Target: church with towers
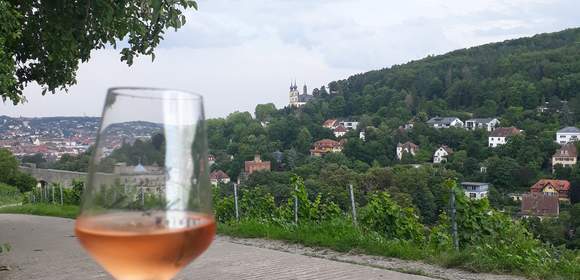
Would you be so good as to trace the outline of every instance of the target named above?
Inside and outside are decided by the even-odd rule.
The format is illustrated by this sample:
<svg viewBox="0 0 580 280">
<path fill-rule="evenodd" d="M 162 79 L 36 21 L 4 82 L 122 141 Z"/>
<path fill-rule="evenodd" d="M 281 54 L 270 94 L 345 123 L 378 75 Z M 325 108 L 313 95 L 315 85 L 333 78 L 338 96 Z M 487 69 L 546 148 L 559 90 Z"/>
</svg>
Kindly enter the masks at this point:
<svg viewBox="0 0 580 280">
<path fill-rule="evenodd" d="M 301 94 L 297 86 L 295 81 L 292 85 L 292 82 L 290 86 L 289 99 L 289 106 L 298 108 L 304 105 L 311 100 L 312 100 L 313 96 L 308 94 L 306 85 L 303 86 L 303 93 Z"/>
</svg>

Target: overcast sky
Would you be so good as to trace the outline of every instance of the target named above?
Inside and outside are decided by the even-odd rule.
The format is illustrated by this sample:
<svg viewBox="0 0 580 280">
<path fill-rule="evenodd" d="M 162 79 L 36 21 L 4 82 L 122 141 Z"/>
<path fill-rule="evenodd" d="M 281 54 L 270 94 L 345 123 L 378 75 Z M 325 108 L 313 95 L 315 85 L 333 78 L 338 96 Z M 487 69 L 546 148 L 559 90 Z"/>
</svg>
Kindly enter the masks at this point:
<svg viewBox="0 0 580 280">
<path fill-rule="evenodd" d="M 41 96 L 39 87 L 32 85 L 24 90 L 28 103 L 14 106 L 10 103 L 0 104 L 0 115 L 23 116 L 100 116 L 106 88 L 113 86 L 150 86 L 183 89 L 200 93 L 205 97 L 206 115 L 210 117 L 222 117 L 233 111 L 253 111 L 256 104 L 272 102 L 281 107 L 287 104 L 289 82 L 295 78 L 300 87 L 306 83 L 310 89 L 351 75 L 461 48 L 580 26 L 580 3 L 576 0 L 445 0 L 408 0 L 402 1 L 358 0 L 199 0 L 199 11 L 187 12 L 188 23 L 176 32 L 170 30 L 159 48 L 154 62 L 149 58 L 139 59 L 131 68 L 120 62 L 119 50 L 110 49 L 93 52 L 90 62 L 81 65 L 78 74 L 78 84 L 70 88 L 69 93 Z"/>
</svg>

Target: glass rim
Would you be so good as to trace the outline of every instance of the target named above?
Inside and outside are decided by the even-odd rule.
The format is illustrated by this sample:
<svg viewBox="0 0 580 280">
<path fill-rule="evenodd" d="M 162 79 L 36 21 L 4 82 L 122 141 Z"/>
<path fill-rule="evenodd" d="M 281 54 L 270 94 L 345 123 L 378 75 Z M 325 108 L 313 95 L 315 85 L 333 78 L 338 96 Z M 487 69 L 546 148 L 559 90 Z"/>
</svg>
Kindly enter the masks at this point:
<svg viewBox="0 0 580 280">
<path fill-rule="evenodd" d="M 177 89 L 164 88 L 152 87 L 112 87 L 107 90 L 107 94 L 110 95 L 126 97 L 145 99 L 170 100 L 197 100 L 202 101 L 203 97 L 201 94 L 193 92 Z M 159 95 L 155 93 L 161 93 L 159 92 L 172 93 L 170 96 L 164 95 Z"/>
</svg>

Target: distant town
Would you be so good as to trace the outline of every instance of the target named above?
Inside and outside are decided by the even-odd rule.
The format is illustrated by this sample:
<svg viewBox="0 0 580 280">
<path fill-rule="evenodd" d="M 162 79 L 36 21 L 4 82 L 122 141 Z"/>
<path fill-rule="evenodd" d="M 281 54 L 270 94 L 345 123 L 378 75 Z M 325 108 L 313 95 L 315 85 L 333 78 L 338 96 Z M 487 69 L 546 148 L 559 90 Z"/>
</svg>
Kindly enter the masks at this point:
<svg viewBox="0 0 580 280">
<path fill-rule="evenodd" d="M 30 156 L 41 153 L 48 162 L 59 160 L 64 154 L 75 155 L 82 154 L 95 144 L 100 118 L 96 117 L 58 117 L 32 118 L 0 116 L 0 147 L 8 149 L 17 157 Z M 131 143 L 138 139 L 149 139 L 153 133 L 160 130 L 160 125 L 144 122 L 137 123 L 121 123 L 113 125 L 107 128 L 107 133 L 111 135 L 104 144 L 106 154 L 117 148 L 124 143 Z"/>
</svg>

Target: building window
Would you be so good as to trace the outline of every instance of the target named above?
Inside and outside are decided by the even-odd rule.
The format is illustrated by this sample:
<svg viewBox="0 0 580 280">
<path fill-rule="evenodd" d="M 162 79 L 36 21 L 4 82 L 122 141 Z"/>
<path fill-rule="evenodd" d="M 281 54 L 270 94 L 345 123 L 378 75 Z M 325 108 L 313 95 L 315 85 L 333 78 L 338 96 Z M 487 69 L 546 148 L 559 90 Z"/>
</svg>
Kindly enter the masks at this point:
<svg viewBox="0 0 580 280">
<path fill-rule="evenodd" d="M 469 197 L 472 198 L 476 198 L 477 197 L 476 193 L 469 193 Z"/>
</svg>

